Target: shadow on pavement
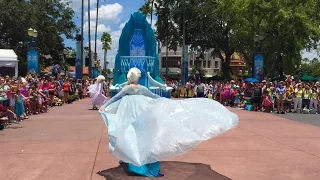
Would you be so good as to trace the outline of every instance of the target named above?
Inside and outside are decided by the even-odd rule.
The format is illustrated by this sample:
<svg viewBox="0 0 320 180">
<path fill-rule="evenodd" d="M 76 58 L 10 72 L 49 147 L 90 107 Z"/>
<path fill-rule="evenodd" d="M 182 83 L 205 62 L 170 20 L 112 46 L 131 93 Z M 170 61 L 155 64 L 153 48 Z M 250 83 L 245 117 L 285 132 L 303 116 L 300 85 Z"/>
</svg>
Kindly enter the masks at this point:
<svg viewBox="0 0 320 180">
<path fill-rule="evenodd" d="M 212 170 L 209 165 L 197 163 L 175 162 L 167 161 L 165 162 L 161 162 L 161 171 L 164 175 L 163 177 L 155 178 L 150 178 L 138 176 L 133 175 L 128 172 L 125 164 L 119 165 L 118 167 L 100 171 L 97 174 L 106 178 L 106 180 L 141 180 L 150 179 L 173 180 L 180 180 L 178 179 L 191 180 L 231 180 L 231 179 Z"/>
</svg>

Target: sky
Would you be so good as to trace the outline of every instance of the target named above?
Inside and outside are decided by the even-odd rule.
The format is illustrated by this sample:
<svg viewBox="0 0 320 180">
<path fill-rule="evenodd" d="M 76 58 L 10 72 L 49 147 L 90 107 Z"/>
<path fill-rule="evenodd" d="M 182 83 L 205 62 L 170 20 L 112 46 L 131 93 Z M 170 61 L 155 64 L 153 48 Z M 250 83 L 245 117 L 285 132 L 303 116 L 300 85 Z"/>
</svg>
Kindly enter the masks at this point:
<svg viewBox="0 0 320 180">
<path fill-rule="evenodd" d="M 144 4 L 145 0 L 100 0 L 98 29 L 98 33 L 97 50 L 98 56 L 103 62 L 103 55 L 102 44 L 100 40 L 103 32 L 109 32 L 111 36 L 112 40 L 112 49 L 108 51 L 108 61 L 110 62 L 109 67 L 113 67 L 114 63 L 114 58 L 116 54 L 118 47 L 118 42 L 123 28 L 125 24 L 129 19 L 131 14 L 139 10 L 140 7 Z M 94 52 L 95 23 L 96 19 L 96 6 L 97 0 L 90 0 L 91 9 L 90 7 L 91 31 L 91 47 Z M 70 7 L 75 11 L 75 15 L 74 20 L 77 26 L 81 28 L 81 4 L 82 0 L 72 0 Z M 84 30 L 84 46 L 88 46 L 88 0 L 85 0 L 85 7 Z M 319 58 L 315 51 L 309 52 L 303 51 L 302 53 L 303 57 L 306 57 L 310 59 Z M 65 39 L 65 46 L 75 48 L 75 41 Z M 155 21 L 152 22 L 154 28 Z M 150 18 L 146 19 L 150 22 Z M 66 0 L 64 1 L 70 1 Z"/>
<path fill-rule="evenodd" d="M 111 35 L 112 41 L 112 49 L 108 51 L 108 61 L 110 62 L 109 66 L 113 68 L 114 62 L 114 58 L 116 54 L 118 47 L 118 42 L 123 28 L 125 24 L 129 19 L 131 14 L 139 10 L 140 7 L 144 4 L 144 0 L 99 0 L 99 15 L 98 30 L 97 50 L 98 56 L 103 62 L 103 55 L 102 44 L 100 40 L 103 32 L 107 32 Z M 96 16 L 96 8 L 97 0 L 91 0 L 90 2 L 91 6 L 90 11 L 90 20 L 91 42 L 91 46 L 93 52 L 94 50 L 95 26 Z M 81 0 L 73 0 L 70 5 L 75 12 L 75 16 L 74 20 L 77 26 L 81 28 Z M 88 46 L 88 0 L 85 0 L 85 7 L 84 30 L 84 46 Z M 65 46 L 75 48 L 75 41 L 65 39 Z M 150 18 L 146 19 L 150 22 Z M 153 28 L 155 23 L 153 22 Z"/>
</svg>

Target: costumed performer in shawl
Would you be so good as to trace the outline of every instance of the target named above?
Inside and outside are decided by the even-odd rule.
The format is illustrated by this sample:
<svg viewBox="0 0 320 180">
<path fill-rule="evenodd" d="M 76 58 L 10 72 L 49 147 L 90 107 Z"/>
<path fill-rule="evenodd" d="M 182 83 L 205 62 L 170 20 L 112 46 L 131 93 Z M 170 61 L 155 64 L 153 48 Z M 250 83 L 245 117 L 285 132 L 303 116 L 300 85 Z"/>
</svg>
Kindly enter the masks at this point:
<svg viewBox="0 0 320 180">
<path fill-rule="evenodd" d="M 91 98 L 91 103 L 93 106 L 93 110 L 98 110 L 98 107 L 96 106 L 100 106 L 105 103 L 106 99 L 107 99 L 105 95 L 103 86 L 104 86 L 105 77 L 101 75 L 99 75 L 96 79 L 96 83 L 89 86 L 89 91 Z"/>
<path fill-rule="evenodd" d="M 153 177 L 163 176 L 160 172 L 160 161 L 185 153 L 200 143 L 216 136 L 238 125 L 238 116 L 227 109 L 218 102 L 207 98 L 194 98 L 182 100 L 173 100 L 166 98 L 161 98 L 157 95 L 153 93 L 147 88 L 137 83 L 141 75 L 140 69 L 135 68 L 131 68 L 127 75 L 128 83 L 123 89 L 100 108 L 100 112 L 108 128 L 109 144 L 109 148 L 112 155 L 127 164 L 129 172 L 142 176 Z"/>
</svg>

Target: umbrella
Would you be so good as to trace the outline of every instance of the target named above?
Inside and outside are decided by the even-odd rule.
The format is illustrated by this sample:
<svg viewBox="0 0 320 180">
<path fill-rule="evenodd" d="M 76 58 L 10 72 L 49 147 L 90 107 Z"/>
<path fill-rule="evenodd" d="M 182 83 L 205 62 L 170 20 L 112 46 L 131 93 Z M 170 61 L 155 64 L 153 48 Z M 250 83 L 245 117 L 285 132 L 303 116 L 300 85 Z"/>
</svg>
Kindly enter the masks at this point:
<svg viewBox="0 0 320 180">
<path fill-rule="evenodd" d="M 259 82 L 260 81 L 255 78 L 246 78 L 244 81 L 246 82 L 255 83 Z"/>
<path fill-rule="evenodd" d="M 314 77 L 307 75 L 303 75 L 301 78 L 302 81 L 313 81 L 316 79 Z"/>
</svg>

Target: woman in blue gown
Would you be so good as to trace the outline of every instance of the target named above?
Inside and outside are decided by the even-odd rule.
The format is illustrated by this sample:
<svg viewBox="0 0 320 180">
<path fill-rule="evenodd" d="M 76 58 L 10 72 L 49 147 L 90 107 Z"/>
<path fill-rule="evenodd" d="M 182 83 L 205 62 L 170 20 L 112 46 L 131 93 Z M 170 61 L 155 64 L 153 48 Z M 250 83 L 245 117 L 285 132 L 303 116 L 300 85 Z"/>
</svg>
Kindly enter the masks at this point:
<svg viewBox="0 0 320 180">
<path fill-rule="evenodd" d="M 112 155 L 127 164 L 129 172 L 143 176 L 152 177 L 163 176 L 160 172 L 160 161 L 175 156 L 185 153 L 200 143 L 216 136 L 238 125 L 238 116 L 230 111 L 219 103 L 213 100 L 204 98 L 177 100 L 171 100 L 167 98 L 162 98 L 148 90 L 148 88 L 137 84 L 141 75 L 140 69 L 135 68 L 131 68 L 127 75 L 128 83 L 123 89 L 100 108 L 100 112 L 108 128 L 109 144 L 109 148 Z"/>
</svg>

